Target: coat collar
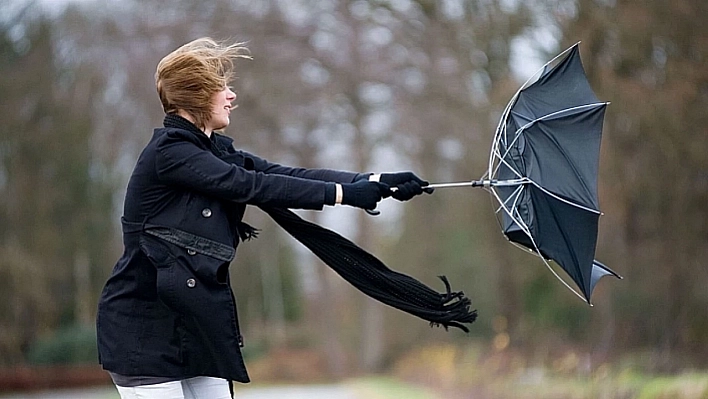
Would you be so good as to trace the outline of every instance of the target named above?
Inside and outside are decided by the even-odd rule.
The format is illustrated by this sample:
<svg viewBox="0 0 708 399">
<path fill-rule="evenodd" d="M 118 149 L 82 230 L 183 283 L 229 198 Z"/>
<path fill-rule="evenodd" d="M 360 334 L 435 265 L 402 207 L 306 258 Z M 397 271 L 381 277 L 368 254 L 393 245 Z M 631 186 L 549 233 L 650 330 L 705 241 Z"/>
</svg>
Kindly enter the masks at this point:
<svg viewBox="0 0 708 399">
<path fill-rule="evenodd" d="M 209 147 L 215 147 L 222 151 L 224 151 L 230 147 L 234 140 L 229 137 L 213 132 L 212 133 L 211 137 L 208 136 L 193 123 L 179 115 L 175 114 L 166 114 L 163 121 L 164 128 L 175 128 L 191 132 L 197 136 L 201 142 Z"/>
<path fill-rule="evenodd" d="M 209 138 L 206 134 L 190 121 L 177 114 L 166 114 L 164 118 L 163 123 L 164 127 L 169 128 L 175 128 L 188 131 L 193 133 L 208 140 Z"/>
</svg>

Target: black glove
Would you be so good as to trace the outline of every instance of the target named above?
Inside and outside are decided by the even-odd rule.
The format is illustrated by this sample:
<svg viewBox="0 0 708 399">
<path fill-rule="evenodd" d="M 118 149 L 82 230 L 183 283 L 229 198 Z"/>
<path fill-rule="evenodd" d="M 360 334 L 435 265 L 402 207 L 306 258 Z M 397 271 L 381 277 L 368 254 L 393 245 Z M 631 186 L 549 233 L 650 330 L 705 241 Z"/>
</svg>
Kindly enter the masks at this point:
<svg viewBox="0 0 708 399">
<path fill-rule="evenodd" d="M 387 173 L 381 174 L 379 181 L 397 189 L 398 190 L 392 192 L 392 197 L 400 201 L 407 201 L 424 192 L 432 194 L 434 190 L 433 188 L 424 188 L 429 185 L 429 182 L 423 180 L 411 172 L 400 172 L 398 173 Z"/>
<path fill-rule="evenodd" d="M 356 182 L 347 184 L 345 183 L 341 184 L 342 188 L 342 204 L 348 205 L 364 209 L 372 210 L 376 208 L 378 202 L 382 199 L 390 195 L 390 187 L 383 183 L 365 180 L 361 180 Z"/>
</svg>

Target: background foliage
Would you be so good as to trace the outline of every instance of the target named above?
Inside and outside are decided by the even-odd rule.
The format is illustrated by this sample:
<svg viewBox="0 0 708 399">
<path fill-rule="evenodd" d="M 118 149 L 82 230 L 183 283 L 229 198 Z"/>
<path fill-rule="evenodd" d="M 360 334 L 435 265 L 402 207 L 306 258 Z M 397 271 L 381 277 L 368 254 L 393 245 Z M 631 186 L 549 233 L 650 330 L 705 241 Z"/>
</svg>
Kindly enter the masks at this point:
<svg viewBox="0 0 708 399">
<path fill-rule="evenodd" d="M 500 112 L 521 81 L 561 49 L 580 40 L 584 64 L 599 98 L 612 102 L 607 113 L 601 159 L 600 192 L 603 212 L 597 257 L 624 276 L 625 281 L 603 281 L 595 292 L 593 309 L 578 301 L 534 258 L 513 249 L 500 234 L 485 192 L 444 189 L 406 204 L 386 202 L 378 219 L 357 211 L 334 209 L 304 215 L 347 235 L 382 258 L 391 267 L 443 289 L 435 276 L 443 274 L 473 299 L 481 315 L 471 334 L 501 349 L 514 348 L 536 359 L 571 346 L 597 362 L 637 353 L 651 353 L 651 367 L 668 371 L 687 365 L 706 366 L 708 326 L 708 252 L 708 68 L 707 2 L 692 0 L 667 2 L 572 0 L 495 1 L 467 0 L 248 1 L 244 0 L 187 1 L 127 0 L 119 2 L 88 1 L 72 3 L 11 1 L 0 4 L 0 286 L 0 367 L 51 361 L 53 342 L 65 342 L 71 331 L 91 329 L 99 292 L 121 250 L 119 224 L 124 188 L 135 159 L 162 116 L 152 77 L 159 58 L 186 41 L 202 36 L 246 40 L 255 59 L 238 63 L 238 108 L 227 131 L 240 147 L 280 163 L 361 171 L 412 170 L 432 181 L 477 179 L 486 167 L 488 148 Z M 306 348 L 320 355 L 333 375 L 384 368 L 422 342 L 468 343 L 469 337 L 429 328 L 426 323 L 368 300 L 307 254 L 254 209 L 247 214 L 248 221 L 265 229 L 260 238 L 241 249 L 231 271 L 251 358 L 284 348 Z"/>
</svg>

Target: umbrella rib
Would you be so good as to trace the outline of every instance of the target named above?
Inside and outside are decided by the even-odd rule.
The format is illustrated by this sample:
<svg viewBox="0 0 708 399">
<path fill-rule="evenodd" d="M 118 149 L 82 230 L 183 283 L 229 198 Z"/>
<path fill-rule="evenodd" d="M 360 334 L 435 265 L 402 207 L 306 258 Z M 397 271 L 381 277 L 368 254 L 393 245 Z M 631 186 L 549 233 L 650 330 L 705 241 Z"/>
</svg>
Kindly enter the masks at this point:
<svg viewBox="0 0 708 399">
<path fill-rule="evenodd" d="M 532 125 L 538 122 L 552 117 L 565 112 L 579 110 L 589 108 L 595 108 L 608 105 L 608 102 L 600 102 L 598 103 L 587 104 L 579 106 L 563 109 L 543 116 L 533 120 L 529 122 L 522 127 L 518 129 L 516 133 L 517 137 L 522 134 L 523 131 L 527 129 Z M 535 182 L 532 183 L 548 194 L 559 200 L 582 209 L 599 214 L 602 213 L 598 210 L 592 209 L 579 204 L 569 201 L 558 196 L 545 189 Z"/>
<path fill-rule="evenodd" d="M 524 131 L 537 122 L 547 119 L 566 112 L 581 110 L 588 108 L 594 108 L 608 105 L 608 102 L 599 102 L 567 108 L 553 112 L 535 119 L 527 123 L 523 126 L 516 130 L 513 140 L 509 144 L 507 140 L 503 140 L 506 149 L 503 155 L 498 150 L 498 142 L 501 141 L 501 137 L 505 138 L 509 135 L 500 133 L 495 139 L 490 156 L 489 174 L 493 176 L 497 171 L 501 163 L 494 164 L 493 159 L 495 156 L 502 162 L 508 166 L 518 177 L 523 177 L 504 160 L 514 144 L 519 138 Z M 503 133 L 506 133 L 506 125 L 502 126 Z M 506 116 L 508 118 L 508 112 Z"/>
<path fill-rule="evenodd" d="M 503 206 L 506 206 L 510 199 L 514 198 L 513 202 L 512 200 L 512 205 L 510 209 L 514 208 L 517 202 L 517 201 L 521 194 L 521 190 L 522 190 L 524 186 L 523 185 L 519 185 L 503 202 L 501 201 L 500 205 L 495 212 L 496 214 L 500 211 Z"/>
<path fill-rule="evenodd" d="M 557 195 L 548 190 L 541 186 L 533 180 L 529 180 L 531 184 L 532 184 L 538 188 L 546 194 L 560 201 L 583 210 L 591 212 L 599 215 L 602 214 L 599 210 L 589 208 L 580 204 L 575 203 Z"/>
<path fill-rule="evenodd" d="M 530 233 L 530 230 L 528 226 L 523 220 L 518 212 L 518 206 L 516 212 L 518 216 L 514 215 L 512 211 L 505 206 L 506 201 L 502 201 L 498 194 L 493 190 L 491 190 L 493 194 L 505 212 L 530 240 L 534 247 L 535 251 L 529 248 L 523 247 L 513 241 L 509 241 L 519 248 L 526 249 L 530 252 L 541 258 L 543 262 L 551 273 L 568 289 L 582 300 L 586 301 L 583 296 L 579 293 L 564 280 L 558 274 L 550 265 L 546 259 L 541 253 L 536 241 Z M 523 189 L 523 186 L 519 187 Z M 520 195 L 520 190 L 518 190 Z"/>
<path fill-rule="evenodd" d="M 493 191 L 493 195 L 494 195 L 504 211 L 512 220 L 515 223 L 521 228 L 524 233 L 532 239 L 528 225 L 521 218 L 514 215 L 511 208 L 507 208 L 504 201 L 501 201 L 501 199 L 496 192 Z"/>
<path fill-rule="evenodd" d="M 506 207 L 506 203 L 508 199 L 506 200 L 502 200 L 498 193 L 494 190 L 490 190 L 492 194 L 498 202 L 500 206 L 496 212 L 497 214 L 499 210 L 503 209 L 508 216 L 515 222 L 518 224 L 518 223 L 515 218 L 510 209 Z"/>
<path fill-rule="evenodd" d="M 546 67 L 565 55 L 565 54 L 569 52 L 580 44 L 580 40 L 578 42 L 572 45 L 562 52 L 557 55 L 552 59 L 546 63 L 541 67 L 530 77 L 527 80 L 516 93 L 515 97 L 524 89 L 528 87 L 528 85 L 532 79 L 544 71 Z"/>
<path fill-rule="evenodd" d="M 546 259 L 539 253 L 535 243 L 531 237 L 532 241 L 536 250 L 531 249 L 512 241 L 510 241 L 512 245 L 523 250 L 532 254 L 538 257 L 542 260 L 544 264 L 551 273 L 569 290 L 579 298 L 585 302 L 589 302 L 579 293 L 562 278 L 560 276 L 550 265 Z M 592 306 L 591 302 L 589 306 Z"/>
<path fill-rule="evenodd" d="M 554 62 L 579 45 L 580 41 L 579 41 L 568 48 L 546 63 L 542 66 L 524 82 L 513 96 L 505 108 L 497 128 L 498 131 L 502 127 L 503 121 L 505 121 L 508 116 L 509 111 L 513 103 L 515 102 L 519 95 L 527 86 L 533 79 L 538 77 L 544 70 L 547 66 Z"/>
<path fill-rule="evenodd" d="M 499 167 L 503 164 L 507 166 L 511 172 L 512 172 L 520 179 L 524 179 L 527 177 L 522 176 L 520 172 L 518 171 L 510 164 L 503 158 L 499 158 L 499 163 L 495 169 L 493 174 L 497 174 L 498 172 Z"/>
<path fill-rule="evenodd" d="M 592 191 L 587 182 L 580 177 L 580 173 L 575 163 L 573 163 L 564 148 L 560 145 L 555 137 L 544 132 L 541 132 L 548 137 L 549 141 L 553 143 L 556 147 L 559 153 L 563 155 L 565 158 L 569 168 L 575 175 L 587 194 L 593 196 Z M 601 213 L 598 209 L 596 213 Z"/>
<path fill-rule="evenodd" d="M 500 161 L 500 163 L 490 167 L 491 173 L 493 176 L 497 171 L 502 162 L 509 167 L 518 177 L 522 177 L 521 174 L 514 170 L 505 159 L 514 144 L 519 138 L 524 131 L 534 124 L 538 122 L 566 112 L 598 107 L 607 105 L 607 102 L 596 103 L 588 104 L 567 108 L 553 112 L 535 119 L 527 123 L 523 126 L 516 130 L 514 137 L 511 143 L 507 143 L 507 140 L 504 140 L 506 149 L 503 155 L 498 151 L 498 145 L 493 145 L 490 157 L 496 156 Z M 502 135 L 505 137 L 508 135 Z M 505 127 L 504 130 L 506 132 Z"/>
<path fill-rule="evenodd" d="M 509 153 L 511 149 L 511 146 L 513 146 L 519 138 L 523 132 L 523 128 L 518 130 L 517 130 L 514 138 L 511 143 L 505 145 L 506 151 L 505 149 L 504 155 L 500 155 L 498 150 L 498 146 L 496 146 L 495 150 L 498 155 L 500 161 L 507 165 L 518 177 L 522 177 L 522 175 L 508 164 L 505 160 L 506 157 Z M 500 165 L 499 163 L 493 173 L 496 173 Z"/>
<path fill-rule="evenodd" d="M 524 177 L 520 173 L 506 161 L 505 159 L 511 149 L 509 144 L 504 139 L 506 150 L 502 156 L 498 149 L 499 145 L 498 144 L 501 140 L 501 136 L 496 136 L 492 148 L 490 155 L 490 162 L 489 169 L 487 173 L 490 177 L 497 174 L 498 170 L 502 163 L 506 165 L 517 177 L 522 178 Z M 517 132 L 517 134 L 511 144 L 512 146 L 520 136 L 521 132 Z M 504 137 L 506 137 L 506 128 L 504 128 Z M 494 163 L 495 157 L 499 162 Z"/>
<path fill-rule="evenodd" d="M 522 91 L 528 86 L 532 79 L 537 78 L 544 71 L 546 67 L 554 62 L 569 52 L 580 44 L 580 40 L 578 42 L 568 48 L 549 61 L 542 66 L 524 82 L 506 105 L 496 129 L 497 134 L 501 135 L 501 131 L 506 132 L 506 121 L 513 105 Z M 490 173 L 491 171 L 491 159 L 490 161 Z"/>
<path fill-rule="evenodd" d="M 537 254 L 542 260 L 545 265 L 558 280 L 567 288 L 582 300 L 589 303 L 584 297 L 573 288 L 564 280 L 560 277 L 558 273 L 553 269 L 545 258 L 545 257 L 541 256 L 537 246 L 535 242 L 532 237 L 533 244 L 536 248 Z"/>
<path fill-rule="evenodd" d="M 534 247 L 535 251 L 521 245 L 512 241 L 511 242 L 516 246 L 520 248 L 525 249 L 542 259 L 543 262 L 548 269 L 564 286 L 581 299 L 585 301 L 584 297 L 579 293 L 564 280 L 560 276 L 550 265 L 547 259 L 542 255 L 534 237 L 530 234 L 530 230 L 526 224 L 523 221 L 519 215 L 520 222 L 515 218 L 512 217 L 512 219 L 522 230 L 529 238 Z"/>
<path fill-rule="evenodd" d="M 522 175 L 504 159 L 509 150 L 505 153 L 504 157 L 499 156 L 499 152 L 495 150 L 494 153 L 497 155 L 499 162 L 494 169 L 493 173 L 496 174 L 501 164 L 506 165 L 512 173 L 519 177 L 520 184 L 532 183 L 533 184 L 547 194 L 558 200 L 581 209 L 598 214 L 602 214 L 599 210 L 593 209 L 573 202 L 563 198 L 547 190 L 534 181 Z M 514 142 L 520 136 L 523 130 L 534 122 L 531 122 L 518 130 Z M 543 120 L 543 117 L 536 120 L 536 121 Z M 554 115 L 550 114 L 545 117 Z"/>
<path fill-rule="evenodd" d="M 492 176 L 493 162 L 493 154 L 496 148 L 498 148 L 499 142 L 501 142 L 502 138 L 506 139 L 506 121 L 513 105 L 521 90 L 519 90 L 512 98 L 506 106 L 503 112 L 495 132 L 495 136 L 493 141 L 491 150 L 489 163 L 488 168 L 488 173 Z M 505 144 L 506 146 L 506 140 L 503 140 Z"/>
<path fill-rule="evenodd" d="M 498 167 L 496 162 L 497 156 L 499 154 L 498 149 L 499 143 L 501 140 L 501 133 L 498 131 L 495 135 L 491 148 L 489 158 L 488 169 L 484 176 L 489 176 L 490 178 L 496 174 L 496 170 Z"/>
<path fill-rule="evenodd" d="M 596 102 L 598 103 L 593 103 L 576 106 L 559 110 L 534 119 L 518 129 L 516 132 L 518 137 L 521 132 L 525 130 L 534 124 L 538 122 L 552 117 L 565 112 L 572 111 L 582 110 L 586 108 L 596 108 L 609 105 L 608 102 Z"/>
<path fill-rule="evenodd" d="M 567 248 L 572 248 L 572 241 L 570 235 L 567 231 L 563 229 L 558 229 L 561 236 L 560 240 L 564 243 Z M 584 293 L 587 283 L 584 276 L 581 272 L 577 277 L 577 282 L 575 277 L 573 279 L 583 291 Z M 572 256 L 572 262 L 577 265 L 581 265 L 581 263 L 576 252 L 572 251 L 570 255 Z M 551 216 L 557 224 L 560 224 L 559 217 L 556 212 L 552 212 Z"/>
</svg>

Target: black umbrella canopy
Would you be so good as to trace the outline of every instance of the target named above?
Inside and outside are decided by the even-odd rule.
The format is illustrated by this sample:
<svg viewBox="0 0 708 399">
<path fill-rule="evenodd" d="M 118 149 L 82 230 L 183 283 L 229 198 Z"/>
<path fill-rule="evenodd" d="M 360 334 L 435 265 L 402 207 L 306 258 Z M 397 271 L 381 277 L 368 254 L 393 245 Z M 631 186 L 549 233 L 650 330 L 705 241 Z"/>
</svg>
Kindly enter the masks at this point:
<svg viewBox="0 0 708 399">
<path fill-rule="evenodd" d="M 618 275 L 594 259 L 600 214 L 597 193 L 597 180 L 603 121 L 607 103 L 599 101 L 590 87 L 582 65 L 577 44 L 568 50 L 563 58 L 553 67 L 546 67 L 537 81 L 519 91 L 503 118 L 496 142 L 497 166 L 494 177 L 497 181 L 522 180 L 522 184 L 494 187 L 499 199 L 503 232 L 512 241 L 535 251 L 545 260 L 554 260 L 571 277 L 588 303 L 597 281 L 605 275 Z"/>
</svg>

